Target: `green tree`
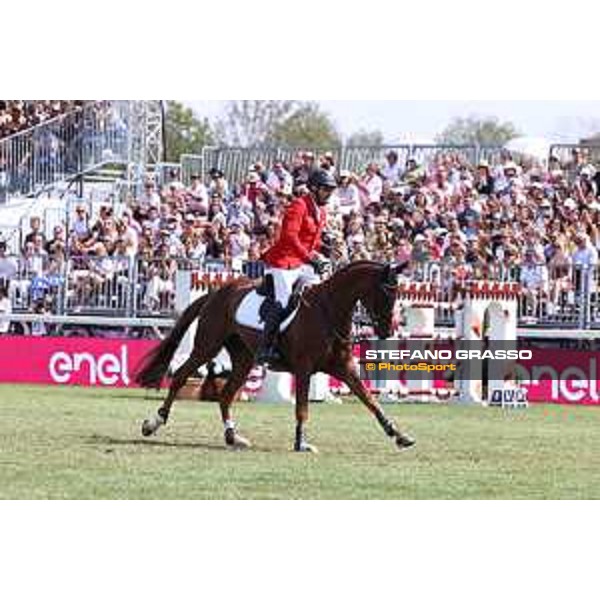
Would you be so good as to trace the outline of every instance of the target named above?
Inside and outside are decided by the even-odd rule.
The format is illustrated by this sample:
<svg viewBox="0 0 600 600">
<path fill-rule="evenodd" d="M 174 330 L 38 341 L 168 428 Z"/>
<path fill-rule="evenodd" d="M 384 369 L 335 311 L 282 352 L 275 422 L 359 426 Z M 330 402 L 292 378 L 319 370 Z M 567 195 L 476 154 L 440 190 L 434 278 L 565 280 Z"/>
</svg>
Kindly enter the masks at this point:
<svg viewBox="0 0 600 600">
<path fill-rule="evenodd" d="M 512 139 L 519 136 L 519 132 L 513 123 L 509 122 L 500 122 L 498 118 L 494 117 L 480 118 L 473 116 L 465 118 L 455 118 L 436 138 L 437 142 L 442 144 L 491 145 L 503 145 Z"/>
<path fill-rule="evenodd" d="M 316 102 L 308 102 L 298 105 L 293 113 L 281 122 L 276 124 L 273 131 L 272 139 L 273 145 L 284 145 L 294 147 L 320 147 L 327 148 L 341 145 L 341 137 L 328 113 L 322 110 Z"/>
<path fill-rule="evenodd" d="M 166 158 L 167 162 L 178 162 L 181 154 L 197 154 L 205 146 L 214 144 L 215 138 L 208 119 L 198 119 L 191 109 L 175 101 L 168 101 L 165 118 Z"/>
<path fill-rule="evenodd" d="M 228 102 L 224 116 L 217 120 L 216 127 L 216 133 L 219 144 L 229 146 L 255 147 L 267 145 L 272 141 L 275 128 L 293 114 L 300 105 L 297 101 L 289 100 L 245 100 Z"/>
<path fill-rule="evenodd" d="M 346 142 L 346 146 L 382 146 L 384 142 L 384 137 L 381 131 L 377 130 L 369 131 L 362 129 L 360 129 L 349 136 Z"/>
</svg>

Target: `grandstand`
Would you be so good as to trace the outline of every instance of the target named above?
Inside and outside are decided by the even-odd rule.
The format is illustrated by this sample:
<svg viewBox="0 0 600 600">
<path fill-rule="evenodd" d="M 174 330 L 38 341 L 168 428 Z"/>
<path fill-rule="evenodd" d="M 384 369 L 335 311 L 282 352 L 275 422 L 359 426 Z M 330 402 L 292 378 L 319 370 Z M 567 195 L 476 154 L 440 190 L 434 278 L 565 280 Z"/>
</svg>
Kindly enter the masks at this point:
<svg viewBox="0 0 600 600">
<path fill-rule="evenodd" d="M 473 278 L 494 281 L 520 281 L 525 291 L 518 310 L 521 332 L 552 328 L 589 331 L 600 327 L 597 254 L 600 247 L 600 183 L 596 148 L 589 146 L 553 146 L 547 160 L 537 162 L 496 147 L 416 145 L 338 148 L 199 148 L 196 155 L 182 155 L 177 165 L 163 162 L 163 113 L 161 101 L 41 101 L 39 110 L 15 100 L 0 104 L 0 233 L 0 278 L 10 297 L 11 332 L 30 331 L 28 323 L 45 320 L 44 334 L 65 332 L 67 323 L 79 330 L 108 322 L 149 335 L 172 324 L 175 311 L 176 273 L 183 268 L 261 276 L 260 254 L 276 236 L 277 220 L 300 172 L 319 164 L 333 170 L 342 183 L 331 210 L 327 246 L 333 266 L 357 259 L 412 260 L 411 278 L 436 284 L 437 303 L 443 307 L 455 283 Z M 437 326 L 453 327 L 453 313 L 440 307 L 436 315 Z"/>
</svg>

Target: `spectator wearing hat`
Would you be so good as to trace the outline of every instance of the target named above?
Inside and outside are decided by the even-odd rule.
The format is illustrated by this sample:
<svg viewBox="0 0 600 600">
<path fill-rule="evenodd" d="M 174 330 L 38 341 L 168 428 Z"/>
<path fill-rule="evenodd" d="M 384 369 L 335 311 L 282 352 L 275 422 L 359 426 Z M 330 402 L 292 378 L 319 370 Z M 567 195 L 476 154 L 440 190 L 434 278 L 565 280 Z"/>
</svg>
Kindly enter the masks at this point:
<svg viewBox="0 0 600 600">
<path fill-rule="evenodd" d="M 597 196 L 597 190 L 596 183 L 593 178 L 595 173 L 594 167 L 590 165 L 582 167 L 573 185 L 574 192 L 577 199 L 583 202 L 586 197 L 590 196 L 593 198 Z"/>
<path fill-rule="evenodd" d="M 336 173 L 335 160 L 332 152 L 325 152 L 320 158 L 319 162 L 320 164 L 320 168 L 328 172 L 335 177 Z"/>
<path fill-rule="evenodd" d="M 419 233 L 414 237 L 411 258 L 412 261 L 419 264 L 425 264 L 430 260 L 431 254 L 427 238 L 424 234 Z"/>
<path fill-rule="evenodd" d="M 213 194 L 218 194 L 221 198 L 225 198 L 229 193 L 229 183 L 225 177 L 223 171 L 213 166 L 209 173 L 210 177 L 210 182 L 208 186 L 209 195 L 212 197 Z"/>
<path fill-rule="evenodd" d="M 485 160 L 481 160 L 478 165 L 474 183 L 474 186 L 477 192 L 482 195 L 489 196 L 493 194 L 495 187 L 495 180 L 491 173 L 489 162 Z"/>
<path fill-rule="evenodd" d="M 258 201 L 264 197 L 267 188 L 260 178 L 259 174 L 252 170 L 248 174 L 243 189 L 243 194 L 249 201 L 252 207 L 255 207 Z"/>
</svg>

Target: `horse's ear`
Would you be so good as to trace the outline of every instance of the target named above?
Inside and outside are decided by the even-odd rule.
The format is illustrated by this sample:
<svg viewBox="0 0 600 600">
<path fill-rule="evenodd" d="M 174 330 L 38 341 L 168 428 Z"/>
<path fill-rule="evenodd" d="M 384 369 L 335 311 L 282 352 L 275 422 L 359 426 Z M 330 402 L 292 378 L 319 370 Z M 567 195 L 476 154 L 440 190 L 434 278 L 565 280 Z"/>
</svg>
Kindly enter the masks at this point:
<svg viewBox="0 0 600 600">
<path fill-rule="evenodd" d="M 409 263 L 409 261 L 402 261 L 404 262 L 394 264 L 391 268 L 395 276 L 396 275 L 400 274 L 405 270 Z"/>
<path fill-rule="evenodd" d="M 382 281 L 387 282 L 391 279 L 392 275 L 392 267 L 390 263 L 386 263 L 383 271 L 381 276 L 382 280 Z"/>
<path fill-rule="evenodd" d="M 393 265 L 387 262 L 382 273 L 382 282 L 388 285 L 396 285 L 396 274 Z"/>
</svg>

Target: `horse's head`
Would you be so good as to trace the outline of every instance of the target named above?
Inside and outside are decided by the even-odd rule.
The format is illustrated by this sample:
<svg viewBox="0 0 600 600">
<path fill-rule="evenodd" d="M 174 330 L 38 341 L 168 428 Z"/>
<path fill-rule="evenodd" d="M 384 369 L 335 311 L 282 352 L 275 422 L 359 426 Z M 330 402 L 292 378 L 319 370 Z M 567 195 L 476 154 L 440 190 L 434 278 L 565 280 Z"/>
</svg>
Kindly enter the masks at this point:
<svg viewBox="0 0 600 600">
<path fill-rule="evenodd" d="M 397 281 L 397 274 L 403 270 L 406 264 L 405 263 L 397 265 L 386 264 L 383 269 L 379 278 L 375 285 L 370 289 L 370 293 L 361 301 L 369 314 L 373 323 L 375 334 L 381 339 L 389 338 L 393 333 L 393 321 L 394 307 L 396 299 Z"/>
</svg>

